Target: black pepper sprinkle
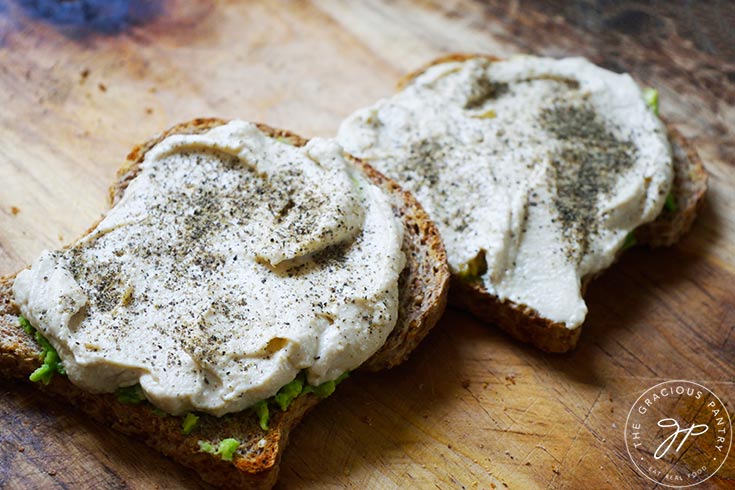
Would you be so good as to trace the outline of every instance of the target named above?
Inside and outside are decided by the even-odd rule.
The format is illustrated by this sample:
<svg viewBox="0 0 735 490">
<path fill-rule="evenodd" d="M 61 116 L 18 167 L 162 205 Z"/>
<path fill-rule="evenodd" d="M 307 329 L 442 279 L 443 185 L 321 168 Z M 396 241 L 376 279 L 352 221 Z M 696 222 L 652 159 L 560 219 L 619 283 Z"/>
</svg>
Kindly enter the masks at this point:
<svg viewBox="0 0 735 490">
<path fill-rule="evenodd" d="M 599 225 L 596 213 L 599 202 L 607 197 L 620 176 L 635 165 L 637 150 L 631 142 L 615 137 L 601 120 L 589 103 L 572 105 L 562 100 L 558 100 L 542 110 L 539 117 L 543 128 L 561 142 L 561 149 L 552 153 L 549 180 L 556 187 L 555 208 L 563 225 L 564 235 L 569 243 L 567 255 L 570 260 L 577 260 L 586 253 L 591 237 L 598 232 Z"/>
<path fill-rule="evenodd" d="M 300 176 L 294 170 L 274 177 L 259 173 L 235 158 L 216 152 L 192 152 L 183 155 L 195 158 L 200 166 L 215 164 L 223 167 L 199 176 L 202 182 L 182 188 L 166 187 L 171 168 L 147 175 L 165 191 L 145 206 L 148 213 L 146 220 L 136 227 L 120 227 L 108 232 L 102 232 L 81 244 L 62 252 L 67 267 L 89 298 L 89 313 L 101 313 L 112 319 L 108 330 L 101 334 L 100 344 L 108 339 L 118 343 L 113 348 L 120 351 L 127 341 L 126 336 L 136 324 L 135 315 L 146 315 L 151 307 L 164 319 L 152 326 L 153 335 L 161 338 L 175 335 L 175 344 L 206 366 L 217 363 L 217 356 L 225 356 L 233 335 L 222 332 L 222 328 L 235 323 L 241 328 L 256 331 L 264 325 L 251 325 L 253 317 L 247 307 L 247 300 L 237 297 L 238 290 L 221 283 L 223 268 L 238 260 L 230 246 L 226 252 L 217 247 L 222 236 L 234 233 L 265 208 L 272 215 L 273 223 L 285 225 L 271 237 L 275 243 L 286 244 L 298 235 L 312 232 L 330 200 L 298 185 Z M 306 281 L 315 292 L 291 300 L 314 306 L 310 314 L 297 314 L 298 322 L 310 321 L 321 315 L 334 322 L 326 309 L 346 295 L 344 302 L 356 303 L 354 285 L 344 282 L 334 285 L 328 294 L 322 294 L 323 282 L 313 280 L 309 272 L 329 272 L 329 277 L 347 267 L 355 267 L 347 261 L 351 254 L 361 252 L 365 236 L 359 232 L 352 238 L 293 263 L 282 276 Z M 182 302 L 181 291 L 190 292 L 192 283 L 204 290 L 208 284 L 222 292 L 222 298 L 211 298 L 206 311 L 188 311 L 182 319 L 169 314 Z M 182 361 L 168 350 L 169 344 L 151 342 L 141 355 L 150 363 L 160 366 L 182 366 Z M 131 293 L 130 285 L 137 277 L 146 287 Z M 228 170 L 235 172 L 234 183 L 225 185 L 227 175 Z M 71 298 L 61 296 L 59 301 L 71 308 Z M 237 375 L 256 367 L 242 365 Z M 265 287 L 260 289 L 266 299 L 271 292 Z M 342 208 L 338 205 L 328 211 L 342 213 Z M 125 316 L 116 316 L 121 307 L 125 306 Z M 203 377 L 205 384 L 220 382 Z M 104 241 L 114 233 L 114 242 Z M 366 292 L 362 300 L 373 300 Z"/>
</svg>

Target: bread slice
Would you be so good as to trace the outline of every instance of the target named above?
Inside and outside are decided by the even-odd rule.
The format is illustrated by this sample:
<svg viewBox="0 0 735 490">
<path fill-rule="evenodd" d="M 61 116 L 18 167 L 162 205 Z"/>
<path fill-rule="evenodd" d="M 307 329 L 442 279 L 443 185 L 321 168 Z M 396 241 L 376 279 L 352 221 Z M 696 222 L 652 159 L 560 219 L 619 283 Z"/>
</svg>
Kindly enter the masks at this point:
<svg viewBox="0 0 735 490">
<path fill-rule="evenodd" d="M 488 292 L 482 283 L 462 281 L 458 276 L 452 275 L 449 303 L 466 310 L 485 322 L 498 326 L 519 340 L 532 344 L 543 351 L 559 353 L 567 352 L 575 347 L 581 333 L 582 326 L 569 330 L 564 324 L 554 322 L 542 317 L 533 308 L 507 300 L 503 300 Z M 652 222 L 642 225 L 634 231 L 637 243 L 653 247 L 671 245 L 689 230 L 703 201 L 707 186 L 707 174 L 697 152 L 678 130 L 667 123 L 668 133 L 673 155 L 674 173 L 673 194 L 676 204 L 674 212 L 665 210 Z M 432 66 L 449 62 L 459 62 L 479 57 L 493 61 L 500 61 L 497 57 L 485 55 L 455 53 L 436 59 L 421 68 L 402 77 L 396 87 L 400 90 Z M 582 279 L 583 292 L 593 276 L 589 276 Z"/>
<path fill-rule="evenodd" d="M 126 405 L 120 403 L 114 394 L 90 394 L 71 384 L 65 377 L 56 375 L 47 386 L 37 383 L 38 387 L 75 405 L 94 419 L 124 433 L 130 434 L 182 464 L 196 470 L 203 480 L 221 487 L 264 489 L 272 487 L 276 481 L 281 457 L 291 431 L 301 419 L 320 400 L 313 394 L 305 394 L 298 397 L 286 411 L 272 410 L 269 431 L 263 431 L 251 410 L 219 417 L 201 415 L 195 430 L 189 436 L 182 433 L 182 417 L 164 415 L 150 404 Z M 394 214 L 402 220 L 404 227 L 403 249 L 408 262 L 399 279 L 400 306 L 397 324 L 384 345 L 360 368 L 373 371 L 391 367 L 403 361 L 440 318 L 446 305 L 449 275 L 445 252 L 436 228 L 416 200 L 394 182 L 359 160 L 349 157 L 350 161 L 389 196 Z M 2 376 L 26 379 L 40 364 L 41 346 L 18 326 L 19 311 L 13 300 L 11 289 L 14 276 L 0 278 L 0 372 Z M 118 172 L 117 180 L 110 190 L 110 201 L 113 205 L 120 199 L 129 183 L 137 174 L 147 151 L 170 134 L 200 134 L 227 122 L 219 119 L 197 119 L 176 126 L 134 149 Z M 224 461 L 218 456 L 200 451 L 198 441 L 203 440 L 215 444 L 226 438 L 236 438 L 242 443 L 232 461 Z M 272 128 L 261 124 L 259 129 L 272 137 L 282 138 L 296 146 L 303 146 L 308 141 L 287 131 Z"/>
</svg>

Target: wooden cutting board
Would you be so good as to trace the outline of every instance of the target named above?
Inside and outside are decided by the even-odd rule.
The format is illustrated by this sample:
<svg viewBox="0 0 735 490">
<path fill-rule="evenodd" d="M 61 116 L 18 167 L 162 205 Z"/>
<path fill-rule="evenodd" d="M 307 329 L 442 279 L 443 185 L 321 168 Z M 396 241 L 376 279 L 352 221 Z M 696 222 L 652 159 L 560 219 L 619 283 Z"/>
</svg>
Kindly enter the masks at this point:
<svg viewBox="0 0 735 490">
<path fill-rule="evenodd" d="M 618 3 L 602 12 L 594 1 L 556 2 L 527 1 L 375 2 L 252 2 L 102 0 L 0 0 L 0 275 L 12 273 L 30 263 L 43 248 L 56 249 L 82 233 L 106 209 L 106 190 L 129 148 L 169 126 L 199 116 L 239 117 L 290 129 L 308 137 L 333 135 L 342 117 L 390 93 L 400 75 L 437 56 L 454 51 L 473 51 L 505 56 L 523 51 L 552 56 L 583 55 L 609 68 L 632 73 L 641 83 L 660 88 L 662 114 L 694 141 L 712 177 L 707 202 L 691 233 L 675 247 L 660 250 L 634 249 L 588 289 L 589 314 L 577 351 L 567 355 L 547 355 L 522 345 L 452 309 L 405 365 L 379 375 L 355 375 L 305 419 L 294 435 L 284 459 L 280 489 L 333 488 L 376 489 L 405 488 L 651 488 L 655 486 L 636 471 L 625 448 L 624 429 L 629 408 L 646 389 L 664 380 L 683 379 L 699 382 L 718 394 L 732 413 L 735 396 L 735 165 L 735 13 L 732 6 Z M 72 409 L 45 398 L 27 384 L 2 381 L 0 389 L 0 488 L 206 488 L 196 475 L 134 441 L 88 421 Z M 735 488 L 735 455 L 714 477 L 696 488 Z"/>
</svg>

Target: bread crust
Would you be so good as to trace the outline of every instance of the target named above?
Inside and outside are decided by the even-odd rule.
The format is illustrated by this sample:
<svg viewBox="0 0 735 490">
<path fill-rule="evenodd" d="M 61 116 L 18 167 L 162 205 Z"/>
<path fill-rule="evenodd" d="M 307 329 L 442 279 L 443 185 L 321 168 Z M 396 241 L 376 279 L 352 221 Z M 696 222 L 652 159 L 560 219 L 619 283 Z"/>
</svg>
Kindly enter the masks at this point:
<svg viewBox="0 0 735 490">
<path fill-rule="evenodd" d="M 136 405 L 122 405 L 113 394 L 91 394 L 75 386 L 62 376 L 55 376 L 49 385 L 35 384 L 40 388 L 73 404 L 96 420 L 117 430 L 134 436 L 180 463 L 195 470 L 203 480 L 220 487 L 263 489 L 271 488 L 277 480 L 280 460 L 292 429 L 320 400 L 313 394 L 299 395 L 286 412 L 271 409 L 270 430 L 264 431 L 259 427 L 257 417 L 249 410 L 220 417 L 202 414 L 196 428 L 190 435 L 183 435 L 181 427 L 182 417 L 162 416 L 148 403 Z M 447 303 L 449 273 L 443 244 L 433 223 L 412 195 L 365 163 L 348 155 L 348 159 L 389 196 L 394 213 L 404 224 L 404 248 L 407 264 L 399 279 L 399 296 L 400 306 L 397 324 L 384 345 L 360 368 L 373 371 L 391 367 L 403 361 L 440 318 Z M 40 364 L 40 346 L 18 326 L 19 309 L 13 300 L 12 285 L 15 275 L 0 278 L 0 372 L 3 376 L 26 379 Z M 110 189 L 109 200 L 112 206 L 121 198 L 130 182 L 138 173 L 147 151 L 171 134 L 201 134 L 228 121 L 206 117 L 177 125 L 133 149 L 117 173 L 117 179 Z M 229 462 L 199 450 L 198 440 L 218 441 L 230 437 L 240 440 L 242 453 Z M 283 138 L 295 146 L 303 146 L 308 141 L 288 131 L 258 123 L 258 128 L 268 136 Z"/>
<path fill-rule="evenodd" d="M 570 330 L 562 323 L 554 322 L 541 316 L 533 308 L 508 300 L 503 300 L 488 292 L 481 282 L 465 282 L 456 275 L 452 275 L 449 297 L 449 304 L 467 310 L 484 322 L 496 325 L 520 341 L 531 344 L 543 351 L 557 353 L 568 352 L 576 346 L 582 330 L 582 326 Z M 680 239 L 691 227 L 698 210 L 703 204 L 707 186 L 707 173 L 694 147 L 676 128 L 666 123 L 670 143 L 672 148 L 674 169 L 674 181 L 672 191 L 676 204 L 676 211 L 662 211 L 656 219 L 637 228 L 634 232 L 637 243 L 654 247 L 671 245 Z M 494 62 L 502 59 L 491 55 L 463 53 L 452 53 L 434 60 L 401 78 L 397 85 L 398 90 L 402 89 L 428 69 L 439 64 L 466 61 L 473 58 L 481 58 Z M 583 293 L 593 276 L 582 278 Z"/>
</svg>

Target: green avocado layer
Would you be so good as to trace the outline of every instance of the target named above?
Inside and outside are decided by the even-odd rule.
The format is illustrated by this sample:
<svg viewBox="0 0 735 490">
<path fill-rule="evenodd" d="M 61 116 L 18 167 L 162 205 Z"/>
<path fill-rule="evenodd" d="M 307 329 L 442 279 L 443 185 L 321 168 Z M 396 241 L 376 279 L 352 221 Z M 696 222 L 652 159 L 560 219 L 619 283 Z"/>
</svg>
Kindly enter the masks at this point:
<svg viewBox="0 0 735 490">
<path fill-rule="evenodd" d="M 229 438 L 222 440 L 216 448 L 210 443 L 205 441 L 198 441 L 200 451 L 220 456 L 225 461 L 232 461 L 234 453 L 235 453 L 241 444 L 239 440 L 232 438 Z"/>
<path fill-rule="evenodd" d="M 186 414 L 182 423 L 182 431 L 184 435 L 190 434 L 194 429 L 198 423 L 199 417 L 192 412 Z"/>
<path fill-rule="evenodd" d="M 30 381 L 35 382 L 41 382 L 47 386 L 55 374 L 67 375 L 58 353 L 54 348 L 42 334 L 35 329 L 25 317 L 19 316 L 18 318 L 19 324 L 27 334 L 33 336 L 42 349 L 40 357 L 44 363 L 29 376 Z"/>
<path fill-rule="evenodd" d="M 147 400 L 141 386 L 138 384 L 130 386 L 118 388 L 115 393 L 118 401 L 123 404 L 139 404 Z"/>
<path fill-rule="evenodd" d="M 285 385 L 272 397 L 257 403 L 252 407 L 259 421 L 260 427 L 265 431 L 269 429 L 270 412 L 269 405 L 275 405 L 283 411 L 287 411 L 292 402 L 300 395 L 312 393 L 320 398 L 325 398 L 334 393 L 337 385 L 349 376 L 349 372 L 344 373 L 333 381 L 328 381 L 317 386 L 308 384 L 305 373 L 301 370 L 294 380 Z M 19 325 L 28 335 L 33 336 L 42 349 L 40 356 L 44 363 L 29 376 L 30 381 L 48 384 L 55 373 L 67 375 L 57 352 L 44 336 L 35 329 L 25 317 L 19 316 Z M 226 461 L 231 461 L 234 453 L 239 447 L 240 442 L 230 438 L 220 442 L 216 449 L 211 443 L 204 441 L 198 442 L 201 451 L 219 455 Z M 138 384 L 119 388 L 114 392 L 119 403 L 126 404 L 139 404 L 147 401 L 141 386 Z M 187 413 L 182 420 L 182 431 L 185 436 L 189 434 L 196 428 L 200 417 L 193 413 Z M 154 407 L 157 415 L 164 416 L 169 415 Z"/>
<path fill-rule="evenodd" d="M 295 379 L 282 387 L 277 394 L 270 398 L 262 401 L 258 403 L 253 407 L 259 420 L 259 424 L 262 429 L 267 431 L 270 417 L 269 405 L 277 405 L 282 411 L 286 411 L 290 405 L 296 398 L 302 394 L 312 393 L 321 398 L 325 398 L 331 395 L 335 390 L 337 385 L 349 376 L 349 372 L 345 372 L 336 379 L 332 381 L 328 381 L 317 386 L 308 385 L 305 374 L 302 370 Z"/>
<path fill-rule="evenodd" d="M 643 89 L 643 96 L 645 101 L 649 108 L 653 111 L 655 115 L 659 116 L 659 93 L 656 89 L 649 87 Z"/>
</svg>

